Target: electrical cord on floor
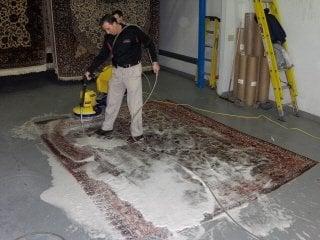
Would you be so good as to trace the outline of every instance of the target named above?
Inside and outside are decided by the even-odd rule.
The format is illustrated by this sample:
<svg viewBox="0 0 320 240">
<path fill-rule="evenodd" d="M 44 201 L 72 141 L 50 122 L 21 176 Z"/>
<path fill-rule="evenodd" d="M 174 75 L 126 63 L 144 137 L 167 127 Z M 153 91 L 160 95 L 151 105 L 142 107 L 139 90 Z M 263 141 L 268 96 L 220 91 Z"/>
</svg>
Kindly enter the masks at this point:
<svg viewBox="0 0 320 240">
<path fill-rule="evenodd" d="M 291 130 L 300 132 L 317 140 L 320 140 L 320 137 L 318 137 L 298 128 L 293 128 L 287 127 L 279 123 L 264 115 L 252 116 L 238 115 L 212 111 L 196 107 L 189 104 L 174 103 L 166 101 L 156 100 L 153 101 L 156 102 L 163 103 L 171 105 L 188 107 L 202 112 L 205 112 L 217 115 L 235 118 L 244 119 L 251 119 L 256 120 L 263 119 L 263 118 L 273 123 L 274 124 L 287 130 Z M 252 237 L 257 240 L 263 240 L 264 238 L 256 235 L 247 229 L 231 216 L 227 209 L 225 209 L 223 205 L 212 190 L 211 189 L 207 183 L 202 180 L 209 190 L 217 203 L 222 210 L 228 217 L 232 222 L 242 229 Z M 145 101 L 144 106 L 146 104 L 148 100 L 154 92 L 154 88 L 155 88 L 157 82 L 155 82 L 154 86 L 151 92 L 150 93 L 146 93 L 144 94 L 148 94 L 147 100 Z M 197 173 L 191 172 L 194 174 L 201 179 L 201 177 L 196 174 Z M 150 85 L 150 79 L 145 75 L 149 83 Z M 184 168 L 180 163 L 176 162 L 179 165 Z M 156 81 L 158 80 L 156 77 Z"/>
<path fill-rule="evenodd" d="M 296 131 L 308 136 L 316 140 L 320 141 L 320 137 L 319 137 L 307 132 L 306 131 L 299 128 L 288 127 L 283 125 L 272 119 L 262 114 L 257 116 L 250 116 L 242 115 L 230 114 L 212 111 L 196 107 L 189 104 L 184 104 L 174 103 L 166 101 L 154 100 L 154 102 L 164 103 L 166 104 L 178 106 L 184 106 L 193 109 L 203 112 L 209 113 L 217 115 L 229 117 L 233 118 L 246 119 L 258 120 L 259 119 L 265 119 L 280 127 L 285 129 L 288 130 Z"/>
<path fill-rule="evenodd" d="M 53 237 L 57 240 L 64 240 L 66 239 L 61 236 L 57 234 L 49 232 L 31 232 L 14 239 L 15 240 L 25 240 L 27 237 L 41 235 L 51 236 Z"/>
<path fill-rule="evenodd" d="M 152 88 L 150 92 L 147 96 L 146 100 L 144 101 L 142 105 L 132 116 L 130 123 L 131 124 L 139 112 L 143 110 L 142 109 L 144 106 L 149 100 L 154 92 L 156 86 L 157 86 L 159 74 L 157 73 L 155 74 L 156 78 L 155 76 L 155 81 Z M 151 86 L 150 84 L 150 80 L 146 74 L 144 73 L 142 73 L 143 75 L 147 80 L 149 84 L 149 88 Z M 133 135 L 132 137 L 134 141 L 137 141 Z"/>
<path fill-rule="evenodd" d="M 203 183 L 209 190 L 211 194 L 221 209 L 232 222 L 241 229 L 242 229 L 252 237 L 257 240 L 264 240 L 264 238 L 256 235 L 247 229 L 242 225 L 235 219 L 231 216 L 227 209 L 226 210 L 220 201 L 210 187 L 208 183 L 203 180 L 199 175 L 187 168 L 178 162 L 173 160 L 176 164 L 180 166 L 181 168 L 186 169 L 199 178 Z M 207 163 L 209 164 L 208 161 Z"/>
<path fill-rule="evenodd" d="M 246 232 L 252 237 L 257 240 L 263 240 L 263 238 L 261 238 L 256 235 L 248 230 L 243 226 L 229 214 L 229 213 L 224 207 L 215 194 L 211 189 L 207 183 L 202 180 L 203 182 L 207 187 L 217 203 L 222 210 L 229 218 L 235 224 Z M 151 96 L 154 92 L 155 87 L 157 84 L 158 80 L 158 76 L 156 74 L 156 80 L 153 87 L 152 91 L 149 93 L 145 93 L 149 95 L 148 96 L 143 105 L 144 105 L 147 103 Z M 175 103 L 173 103 L 161 101 L 156 100 L 155 102 L 159 102 L 164 103 L 173 104 Z M 202 179 L 202 178 L 195 173 L 193 171 L 189 170 L 190 171 L 199 178 Z M 183 168 L 186 168 L 176 161 L 175 162 Z M 150 81 L 150 80 L 145 74 L 145 76 L 149 83 Z M 182 105 L 180 104 L 175 104 L 176 105 Z"/>
<path fill-rule="evenodd" d="M 231 114 L 219 112 L 212 111 L 193 106 L 193 105 L 181 103 L 177 103 L 159 100 L 154 100 L 154 102 L 165 103 L 165 104 L 174 105 L 177 107 L 180 106 L 184 106 L 193 109 L 203 112 L 209 113 L 226 117 L 236 118 L 243 119 L 250 119 L 254 120 L 265 119 L 278 126 L 284 129 L 299 132 L 312 138 L 320 141 L 320 137 L 314 135 L 302 129 L 298 128 L 284 126 L 284 125 L 274 120 L 273 120 L 265 115 L 261 114 L 257 116 L 251 116 L 243 115 Z M 145 74 L 145 76 L 148 80 L 149 83 L 151 81 L 150 80 Z M 155 95 L 154 91 L 152 91 L 150 95 L 151 96 L 152 94 Z M 148 94 L 150 93 L 145 93 Z"/>
<path fill-rule="evenodd" d="M 144 73 L 142 73 L 142 76 L 145 77 L 146 81 L 147 79 L 149 90 L 150 92 L 148 94 L 152 91 L 152 89 L 151 85 L 150 80 L 146 74 Z"/>
</svg>

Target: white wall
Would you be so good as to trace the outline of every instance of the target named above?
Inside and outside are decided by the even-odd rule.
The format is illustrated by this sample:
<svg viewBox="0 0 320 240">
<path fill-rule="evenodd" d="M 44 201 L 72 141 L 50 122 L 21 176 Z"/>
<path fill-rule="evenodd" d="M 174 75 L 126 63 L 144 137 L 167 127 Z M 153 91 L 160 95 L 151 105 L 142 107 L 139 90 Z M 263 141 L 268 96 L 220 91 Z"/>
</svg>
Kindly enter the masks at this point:
<svg viewBox="0 0 320 240">
<path fill-rule="evenodd" d="M 197 58 L 198 45 L 198 0 L 160 0 L 160 49 L 179 54 L 195 58 Z M 196 65 L 178 60 L 162 56 L 160 56 L 160 64 L 189 74 L 196 75 Z M 207 0 L 207 15 L 211 15 L 220 17 L 221 9 L 221 0 Z"/>
<path fill-rule="evenodd" d="M 207 0 L 206 6 L 207 10 L 207 15 L 211 16 L 215 16 L 221 18 L 222 4 L 222 0 Z"/>
<path fill-rule="evenodd" d="M 298 103 L 301 110 L 320 116 L 320 99 L 319 95 L 320 85 L 320 29 L 319 25 L 320 21 L 320 4 L 319 0 L 280 0 L 280 5 L 283 16 L 283 25 L 286 30 L 288 37 L 289 50 L 294 62 L 296 73 L 299 94 Z"/>
<path fill-rule="evenodd" d="M 289 51 L 295 66 L 299 93 L 298 102 L 300 109 L 309 113 L 320 116 L 320 98 L 318 98 L 320 86 L 320 29 L 319 25 L 320 19 L 320 7 L 319 0 L 279 0 L 280 9 L 283 17 L 283 25 L 288 36 L 287 39 L 289 47 Z M 235 42 L 230 40 L 232 35 L 235 35 L 236 29 L 243 18 L 244 14 L 248 9 L 252 9 L 252 0 L 223 0 L 222 5 L 222 24 L 223 30 L 221 36 L 220 66 L 220 80 L 218 83 L 218 93 L 220 94 L 228 90 L 228 86 L 232 67 L 232 62 Z"/>
<path fill-rule="evenodd" d="M 244 26 L 244 16 L 245 12 L 252 11 L 251 4 L 252 0 L 222 0 L 221 26 L 220 47 L 220 59 L 219 78 L 217 90 L 219 95 L 229 90 L 228 88 L 232 71 L 235 46 L 236 42 L 236 28 Z"/>
</svg>

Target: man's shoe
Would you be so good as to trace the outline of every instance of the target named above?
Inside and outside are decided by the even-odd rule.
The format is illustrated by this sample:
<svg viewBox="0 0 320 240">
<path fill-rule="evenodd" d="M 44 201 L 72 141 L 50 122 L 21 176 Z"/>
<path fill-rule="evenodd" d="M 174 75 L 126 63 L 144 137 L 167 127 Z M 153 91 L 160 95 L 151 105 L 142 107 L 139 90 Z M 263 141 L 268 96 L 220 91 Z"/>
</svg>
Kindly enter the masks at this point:
<svg viewBox="0 0 320 240">
<path fill-rule="evenodd" d="M 99 136 L 107 137 L 111 135 L 113 131 L 114 130 L 110 130 L 106 131 L 101 129 L 99 129 L 95 131 L 95 134 Z"/>
<path fill-rule="evenodd" d="M 136 137 L 130 136 L 127 140 L 127 141 L 129 144 L 142 142 L 144 140 L 144 136 L 142 135 L 138 136 L 134 136 Z"/>
</svg>

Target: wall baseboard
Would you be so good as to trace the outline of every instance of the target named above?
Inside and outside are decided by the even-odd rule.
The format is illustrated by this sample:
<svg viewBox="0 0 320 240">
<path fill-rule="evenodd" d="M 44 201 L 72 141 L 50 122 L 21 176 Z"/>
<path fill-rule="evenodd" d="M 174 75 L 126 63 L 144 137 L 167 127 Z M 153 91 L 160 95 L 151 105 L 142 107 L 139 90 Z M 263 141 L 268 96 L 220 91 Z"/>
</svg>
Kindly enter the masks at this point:
<svg viewBox="0 0 320 240">
<path fill-rule="evenodd" d="M 172 68 L 164 66 L 161 65 L 161 69 L 174 74 L 178 75 L 187 79 L 192 80 L 194 81 L 196 76 L 191 74 L 186 73 Z"/>
<path fill-rule="evenodd" d="M 197 64 L 197 58 L 195 58 L 184 55 L 172 52 L 167 51 L 165 50 L 159 49 L 159 55 L 160 55 L 171 58 L 182 61 L 187 62 L 193 64 Z"/>
</svg>

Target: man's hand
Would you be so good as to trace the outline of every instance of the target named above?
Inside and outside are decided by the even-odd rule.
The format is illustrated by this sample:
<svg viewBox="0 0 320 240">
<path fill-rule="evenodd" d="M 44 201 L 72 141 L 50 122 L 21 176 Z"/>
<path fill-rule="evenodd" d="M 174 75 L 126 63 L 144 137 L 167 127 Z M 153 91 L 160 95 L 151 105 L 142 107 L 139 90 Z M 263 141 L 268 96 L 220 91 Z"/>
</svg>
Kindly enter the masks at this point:
<svg viewBox="0 0 320 240">
<path fill-rule="evenodd" d="M 92 80 L 92 77 L 90 72 L 88 71 L 86 72 L 84 73 L 86 74 L 84 74 L 86 78 L 88 81 Z"/>
<path fill-rule="evenodd" d="M 158 75 L 160 70 L 160 66 L 158 62 L 153 62 L 152 69 L 153 67 L 153 72 L 157 75 Z"/>
</svg>

